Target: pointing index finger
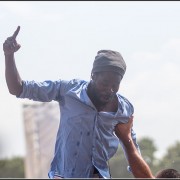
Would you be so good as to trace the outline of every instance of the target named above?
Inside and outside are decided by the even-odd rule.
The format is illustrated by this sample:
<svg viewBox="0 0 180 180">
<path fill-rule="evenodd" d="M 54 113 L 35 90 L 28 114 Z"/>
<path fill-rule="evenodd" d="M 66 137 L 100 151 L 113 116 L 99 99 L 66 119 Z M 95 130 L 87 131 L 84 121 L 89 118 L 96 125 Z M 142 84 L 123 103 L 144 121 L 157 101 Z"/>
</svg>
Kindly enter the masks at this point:
<svg viewBox="0 0 180 180">
<path fill-rule="evenodd" d="M 18 26 L 12 37 L 13 37 L 15 40 L 20 30 L 20 26 Z"/>
</svg>

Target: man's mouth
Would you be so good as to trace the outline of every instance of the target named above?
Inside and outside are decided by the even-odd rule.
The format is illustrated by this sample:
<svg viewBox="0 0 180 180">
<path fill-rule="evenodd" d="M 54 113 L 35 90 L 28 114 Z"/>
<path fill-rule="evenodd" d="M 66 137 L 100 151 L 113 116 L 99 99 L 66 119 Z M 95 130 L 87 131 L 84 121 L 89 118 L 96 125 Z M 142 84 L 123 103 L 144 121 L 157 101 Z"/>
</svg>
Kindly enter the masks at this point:
<svg viewBox="0 0 180 180">
<path fill-rule="evenodd" d="M 112 95 L 102 95 L 102 98 L 107 101 L 108 99 L 109 101 L 112 97 Z"/>
</svg>

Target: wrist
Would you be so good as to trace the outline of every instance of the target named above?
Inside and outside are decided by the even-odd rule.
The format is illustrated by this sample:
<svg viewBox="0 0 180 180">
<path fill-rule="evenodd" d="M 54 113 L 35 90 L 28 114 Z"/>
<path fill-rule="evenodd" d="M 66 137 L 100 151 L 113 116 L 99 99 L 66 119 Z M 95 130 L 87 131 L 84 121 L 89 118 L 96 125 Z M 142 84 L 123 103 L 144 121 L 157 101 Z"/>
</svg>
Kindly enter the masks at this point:
<svg viewBox="0 0 180 180">
<path fill-rule="evenodd" d="M 7 52 L 4 52 L 5 59 L 6 57 L 8 59 L 14 57 L 14 52 L 9 52 L 11 53 Z"/>
</svg>

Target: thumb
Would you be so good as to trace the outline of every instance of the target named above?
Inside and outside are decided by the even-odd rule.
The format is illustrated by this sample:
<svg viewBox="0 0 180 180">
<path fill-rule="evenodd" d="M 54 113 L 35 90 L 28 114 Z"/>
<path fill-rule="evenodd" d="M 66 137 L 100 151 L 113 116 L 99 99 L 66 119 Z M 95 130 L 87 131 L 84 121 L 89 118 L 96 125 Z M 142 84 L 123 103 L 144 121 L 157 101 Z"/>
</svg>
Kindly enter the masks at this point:
<svg viewBox="0 0 180 180">
<path fill-rule="evenodd" d="M 14 52 L 15 50 L 15 52 L 18 51 L 21 47 L 21 45 L 20 44 L 16 44 Z"/>
</svg>

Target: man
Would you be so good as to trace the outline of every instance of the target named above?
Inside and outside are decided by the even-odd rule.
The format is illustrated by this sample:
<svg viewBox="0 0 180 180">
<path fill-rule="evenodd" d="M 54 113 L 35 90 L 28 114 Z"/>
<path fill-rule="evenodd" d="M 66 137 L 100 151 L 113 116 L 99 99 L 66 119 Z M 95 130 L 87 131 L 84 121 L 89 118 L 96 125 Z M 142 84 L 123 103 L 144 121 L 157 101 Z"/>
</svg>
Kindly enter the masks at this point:
<svg viewBox="0 0 180 180">
<path fill-rule="evenodd" d="M 119 142 L 123 144 L 124 143 L 123 147 L 128 161 L 135 177 L 149 177 L 150 173 L 132 163 L 142 162 L 142 159 L 139 154 L 137 155 L 139 148 L 136 142 L 136 135 L 131 126 L 130 141 L 132 146 L 121 141 L 121 129 L 127 130 L 121 123 L 127 124 L 134 111 L 132 104 L 124 97 L 117 93 L 118 92 L 120 83 L 126 71 L 126 65 L 120 53 L 110 50 L 100 50 L 94 60 L 90 83 L 83 80 L 74 79 L 70 81 L 59 80 L 55 81 L 43 81 L 45 82 L 28 81 L 22 80 L 16 67 L 14 53 L 21 47 L 16 41 L 16 37 L 19 33 L 20 27 L 18 27 L 14 34 L 5 41 L 3 45 L 4 55 L 5 53 L 5 64 L 6 68 L 5 73 L 7 85 L 10 93 L 17 96 L 19 98 L 27 98 L 35 101 L 48 102 L 54 100 L 59 103 L 61 114 L 60 124 L 56 141 L 54 157 L 52 161 L 50 170 L 48 174 L 50 178 L 92 178 L 94 177 L 111 178 L 108 165 L 108 160 L 116 153 Z M 136 161 L 132 160 L 131 153 L 135 151 L 132 158 L 136 157 Z M 115 132 L 115 126 L 116 128 L 116 135 Z"/>
</svg>

